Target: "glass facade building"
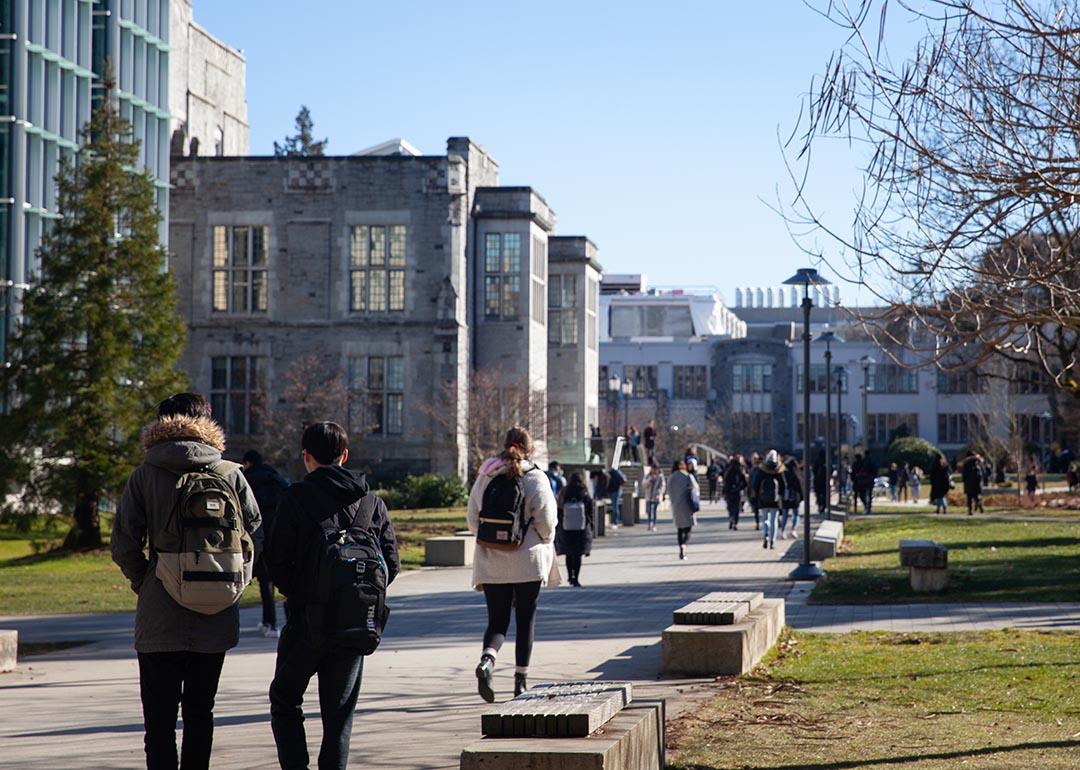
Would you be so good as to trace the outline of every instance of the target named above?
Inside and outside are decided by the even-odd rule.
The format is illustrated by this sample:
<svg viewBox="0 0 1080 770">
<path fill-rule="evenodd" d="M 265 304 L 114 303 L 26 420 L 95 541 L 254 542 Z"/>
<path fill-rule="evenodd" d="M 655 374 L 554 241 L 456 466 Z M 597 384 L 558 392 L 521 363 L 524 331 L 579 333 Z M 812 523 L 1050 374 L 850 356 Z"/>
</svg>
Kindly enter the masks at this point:
<svg viewBox="0 0 1080 770">
<path fill-rule="evenodd" d="M 103 95 L 102 78 L 109 62 L 115 83 L 114 93 L 121 115 L 131 123 L 134 138 L 142 142 L 140 159 L 156 180 L 163 243 L 167 232 L 169 152 L 168 63 L 169 0 L 0 0 L 0 290 L 3 306 L 3 327 L 0 331 L 0 344 L 4 346 L 20 304 L 20 294 L 37 270 L 35 253 L 50 222 L 58 217 L 55 178 L 61 159 L 75 154 L 94 102 Z M 0 347 L 0 361 L 6 360 L 6 347 Z"/>
</svg>

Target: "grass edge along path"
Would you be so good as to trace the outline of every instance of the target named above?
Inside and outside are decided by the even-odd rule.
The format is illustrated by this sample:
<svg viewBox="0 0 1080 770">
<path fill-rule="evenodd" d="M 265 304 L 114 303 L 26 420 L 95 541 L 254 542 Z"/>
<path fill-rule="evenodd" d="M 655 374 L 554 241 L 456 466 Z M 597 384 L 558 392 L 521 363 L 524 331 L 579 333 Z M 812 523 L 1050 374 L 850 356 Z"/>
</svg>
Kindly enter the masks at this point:
<svg viewBox="0 0 1080 770">
<path fill-rule="evenodd" d="M 816 584 L 809 602 L 816 604 L 867 604 L 943 602 L 1064 602 L 1080 600 L 1080 518 L 1029 520 L 990 516 L 930 515 L 853 518 L 846 524 L 841 553 L 823 563 L 827 576 Z M 899 540 L 908 538 L 929 539 L 949 547 L 950 586 L 940 594 L 914 594 L 910 589 L 908 569 L 899 565 Z"/>
<path fill-rule="evenodd" d="M 715 697 L 669 726 L 670 770 L 719 770 L 723 768 L 802 768 L 808 770 L 843 770 L 847 768 L 903 768 L 907 770 L 934 770 L 959 767 L 1063 770 L 1080 766 L 1080 693 L 1073 683 L 1080 674 L 1080 632 L 1000 631 L 961 633 L 925 633 L 857 632 L 846 634 L 793 633 L 788 629 L 760 666 L 744 677 L 717 679 Z"/>
<path fill-rule="evenodd" d="M 108 548 L 85 552 L 56 551 L 64 535 L 47 529 L 21 534 L 6 530 L 0 532 L 0 615 L 19 615 L 134 611 L 136 598 L 119 569 L 112 561 Z M 392 511 L 390 515 L 397 534 L 403 569 L 413 569 L 423 565 L 423 541 L 432 536 L 450 534 L 465 527 L 465 508 Z M 251 585 L 241 601 L 242 606 L 257 606 L 259 601 L 258 587 Z"/>
</svg>

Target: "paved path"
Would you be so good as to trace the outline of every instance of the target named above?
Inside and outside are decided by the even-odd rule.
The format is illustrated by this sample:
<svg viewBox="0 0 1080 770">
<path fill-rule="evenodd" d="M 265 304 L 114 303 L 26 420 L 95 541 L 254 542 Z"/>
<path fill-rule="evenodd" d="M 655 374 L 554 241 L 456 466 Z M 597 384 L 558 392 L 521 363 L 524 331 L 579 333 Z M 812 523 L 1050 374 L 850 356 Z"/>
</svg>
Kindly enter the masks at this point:
<svg viewBox="0 0 1080 770">
<path fill-rule="evenodd" d="M 531 676 L 533 680 L 580 678 L 631 679 L 638 694 L 668 697 L 675 712 L 702 696 L 701 680 L 658 681 L 659 637 L 676 607 L 713 590 L 761 590 L 771 596 L 786 596 L 792 587 L 784 578 L 799 558 L 800 541 L 781 541 L 776 551 L 764 551 L 752 524 L 733 534 L 715 508 L 706 507 L 689 549 L 690 560 L 680 563 L 670 522 L 655 534 L 636 526 L 600 540 L 582 571 L 583 590 L 562 586 L 543 592 Z M 368 660 L 353 733 L 352 766 L 391 769 L 457 768 L 460 749 L 478 738 L 479 715 L 484 706 L 475 693 L 473 674 L 485 618 L 482 597 L 470 589 L 468 568 L 407 572 L 392 587 L 393 616 L 382 648 Z M 24 640 L 94 639 L 98 642 L 63 653 L 28 659 L 15 674 L 0 676 L 0 768 L 142 768 L 142 731 L 135 658 L 130 646 L 131 614 L 0 619 L 0 627 L 16 627 Z M 276 768 L 266 694 L 274 663 L 274 643 L 247 629 L 238 647 L 227 655 L 217 702 L 214 768 Z M 855 621 L 834 614 L 837 608 L 806 607 L 802 592 L 793 595 L 788 617 L 799 628 L 843 631 Z M 512 652 L 509 644 L 499 661 L 496 688 L 502 698 L 512 691 Z M 242 612 L 244 629 L 253 628 L 259 619 L 255 609 Z M 309 745 L 318 746 L 318 718 L 309 720 Z M 1080 607 L 1049 621 L 1076 624 Z M 950 619 L 955 614 L 945 605 L 933 605 L 932 611 Z M 897 628 L 895 615 L 888 615 L 888 628 Z M 996 619 L 1012 625 L 1013 614 Z M 939 623 L 935 613 L 922 617 Z"/>
</svg>

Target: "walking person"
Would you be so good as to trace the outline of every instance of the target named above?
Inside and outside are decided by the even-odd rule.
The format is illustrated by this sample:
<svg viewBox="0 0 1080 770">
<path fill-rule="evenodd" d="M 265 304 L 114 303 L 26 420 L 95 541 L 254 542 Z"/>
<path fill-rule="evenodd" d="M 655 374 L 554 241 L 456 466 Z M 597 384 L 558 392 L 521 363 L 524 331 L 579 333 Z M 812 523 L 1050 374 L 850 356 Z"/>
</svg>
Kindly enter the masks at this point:
<svg viewBox="0 0 1080 770">
<path fill-rule="evenodd" d="M 779 528 L 779 538 L 784 538 L 784 533 L 790 512 L 791 518 L 791 528 L 788 535 L 790 539 L 798 539 L 798 522 L 799 512 L 803 497 L 802 490 L 802 483 L 799 477 L 797 460 L 793 456 L 787 460 L 784 472 L 785 493 L 783 503 L 783 508 Z"/>
<path fill-rule="evenodd" d="M 968 514 L 972 516 L 975 510 L 983 512 L 981 498 L 982 484 L 981 459 L 973 450 L 968 450 L 967 455 L 961 464 L 960 470 L 967 502 Z"/>
<path fill-rule="evenodd" d="M 198 393 L 179 393 L 160 402 L 156 418 L 143 429 L 144 462 L 128 478 L 113 523 L 110 554 L 138 596 L 134 632 L 145 733 L 144 746 L 147 770 L 176 770 L 178 764 L 176 740 L 177 713 L 181 712 L 184 728 L 178 765 L 185 770 L 205 770 L 210 764 L 213 734 L 213 709 L 225 653 L 239 642 L 239 614 L 237 602 L 252 572 L 255 547 L 261 544 L 261 517 L 256 501 L 239 465 L 221 460 L 226 441 L 222 428 L 213 420 L 209 401 Z M 203 559 L 204 564 L 219 563 L 235 575 L 232 581 L 214 581 L 207 592 L 221 605 L 216 611 L 209 600 L 200 605 L 187 602 L 180 590 L 189 574 L 207 575 L 193 566 L 188 573 L 179 568 L 193 553 L 185 549 L 195 540 L 195 557 L 216 542 L 212 559 Z M 207 526 L 181 530 L 174 508 L 189 517 L 204 516 L 212 506 L 223 514 Z M 178 492 L 199 505 L 178 505 Z"/>
<path fill-rule="evenodd" d="M 700 503 L 700 490 L 696 477 L 688 472 L 685 460 L 675 461 L 668 483 L 669 497 L 671 504 L 673 521 L 677 530 L 677 541 L 680 560 L 687 560 L 687 547 Z"/>
<path fill-rule="evenodd" d="M 746 494 L 751 506 L 755 520 L 755 529 L 760 530 L 760 516 L 759 507 L 753 492 L 756 482 L 757 477 L 760 473 L 760 456 L 757 452 L 753 452 L 750 458 L 748 476 L 748 484 L 746 490 Z"/>
<path fill-rule="evenodd" d="M 1038 487 L 1038 467 L 1036 459 L 1033 455 L 1029 459 L 1027 472 L 1025 478 L 1026 491 L 1029 499 L 1034 500 Z"/>
<path fill-rule="evenodd" d="M 385 503 L 371 491 L 364 475 L 343 467 L 348 458 L 348 437 L 343 427 L 333 422 L 315 422 L 306 428 L 301 437 L 302 459 L 307 475 L 284 493 L 267 544 L 266 557 L 271 577 L 286 598 L 286 623 L 279 640 L 274 676 L 269 690 L 271 725 L 281 769 L 308 768 L 309 760 L 302 703 L 312 677 L 317 675 L 322 734 L 318 763 L 319 770 L 343 770 L 347 766 L 354 712 L 361 686 L 364 658 L 374 650 L 386 620 L 385 589 L 398 575 L 400 564 L 395 533 Z"/>
<path fill-rule="evenodd" d="M 897 470 L 897 502 L 907 502 L 908 498 L 908 488 L 910 481 L 910 474 L 907 462 L 901 462 Z"/>
<path fill-rule="evenodd" d="M 1073 493 L 1076 489 L 1079 482 L 1080 484 L 1080 473 L 1078 473 L 1078 467 L 1076 462 L 1070 462 L 1066 474 L 1066 480 L 1068 492 Z"/>
<path fill-rule="evenodd" d="M 696 477 L 699 461 L 694 447 L 688 447 L 686 451 L 685 457 L 686 471 Z"/>
<path fill-rule="evenodd" d="M 918 504 L 921 494 L 921 485 L 922 471 L 918 465 L 912 464 L 909 473 L 909 483 L 912 502 Z"/>
<path fill-rule="evenodd" d="M 783 505 L 786 489 L 784 477 L 785 469 L 776 450 L 768 450 L 761 466 L 761 471 L 756 478 L 753 492 L 764 519 L 763 548 L 775 548 L 775 543 L 778 514 Z"/>
<path fill-rule="evenodd" d="M 864 513 L 868 515 L 871 513 L 873 493 L 875 478 L 874 469 L 870 461 L 861 454 L 857 453 L 854 458 L 852 467 L 853 487 L 856 498 L 862 502 Z"/>
<path fill-rule="evenodd" d="M 742 507 L 742 496 L 748 485 L 743 456 L 739 454 L 729 459 L 725 469 L 722 488 L 729 516 L 729 529 L 737 530 L 740 515 Z"/>
<path fill-rule="evenodd" d="M 487 622 L 480 661 L 476 669 L 479 695 L 489 703 L 494 701 L 493 676 L 496 658 L 505 640 L 513 613 L 516 621 L 514 695 L 519 695 L 527 689 L 527 677 L 532 651 L 536 611 L 541 587 L 558 580 L 553 542 L 557 520 L 557 505 L 549 485 L 530 458 L 534 450 L 533 440 L 525 428 L 515 426 L 506 433 L 503 451 L 482 464 L 468 500 L 467 521 L 469 530 L 477 536 L 472 581 L 474 589 L 483 591 L 487 610 Z"/>
<path fill-rule="evenodd" d="M 289 485 L 287 480 L 275 469 L 264 461 L 260 453 L 255 450 L 248 450 L 242 460 L 244 474 L 257 502 L 262 518 L 262 528 L 267 534 L 272 528 L 278 504 L 284 491 Z M 264 637 L 277 638 L 279 634 L 277 623 L 277 611 L 274 593 L 274 585 L 267 568 L 264 553 L 259 553 L 256 558 L 253 574 L 258 581 L 262 611 L 262 620 L 257 629 Z"/>
<path fill-rule="evenodd" d="M 646 461 L 650 464 L 655 463 L 655 454 L 657 437 L 657 433 L 654 420 L 649 420 L 643 432 L 643 441 L 646 457 Z"/>
<path fill-rule="evenodd" d="M 640 464 L 641 462 L 640 450 L 641 438 L 640 434 L 635 426 L 631 425 L 628 430 L 627 437 L 630 450 L 630 454 L 633 462 Z"/>
<path fill-rule="evenodd" d="M 651 464 L 645 480 L 646 494 L 646 510 L 648 518 L 648 531 L 655 531 L 657 527 L 657 520 L 658 508 L 664 494 L 666 485 L 659 464 L 655 462 Z"/>
<path fill-rule="evenodd" d="M 558 520 L 555 539 L 556 553 L 565 556 L 569 585 L 576 587 L 582 587 L 579 579 L 583 557 L 589 557 L 595 531 L 593 498 L 588 493 L 581 471 L 571 473 L 570 479 L 558 498 Z"/>
<path fill-rule="evenodd" d="M 935 505 L 935 513 L 947 514 L 947 495 L 953 485 L 951 480 L 949 463 L 943 453 L 939 453 L 937 458 L 931 466 L 929 474 L 930 488 L 930 499 Z"/>
<path fill-rule="evenodd" d="M 820 452 L 817 456 L 812 467 L 812 480 L 817 508 L 819 514 L 824 514 L 829 506 L 830 482 L 830 470 L 827 466 L 823 452 Z"/>
<path fill-rule="evenodd" d="M 888 491 L 890 502 L 897 502 L 897 492 L 899 473 L 896 462 L 891 462 L 887 473 L 888 485 Z"/>
<path fill-rule="evenodd" d="M 715 459 L 712 459 L 706 469 L 706 477 L 708 484 L 708 499 L 710 503 L 716 502 L 718 492 L 718 488 L 721 477 L 721 468 Z"/>
<path fill-rule="evenodd" d="M 622 523 L 622 512 L 621 503 L 622 489 L 626 481 L 626 477 L 618 468 L 613 466 L 606 475 L 607 479 L 606 493 L 610 501 L 611 509 L 611 528 L 616 531 Z"/>
<path fill-rule="evenodd" d="M 552 487 L 552 491 L 556 498 L 560 495 L 567 483 L 560 464 L 556 461 L 550 461 L 546 474 Z"/>
</svg>

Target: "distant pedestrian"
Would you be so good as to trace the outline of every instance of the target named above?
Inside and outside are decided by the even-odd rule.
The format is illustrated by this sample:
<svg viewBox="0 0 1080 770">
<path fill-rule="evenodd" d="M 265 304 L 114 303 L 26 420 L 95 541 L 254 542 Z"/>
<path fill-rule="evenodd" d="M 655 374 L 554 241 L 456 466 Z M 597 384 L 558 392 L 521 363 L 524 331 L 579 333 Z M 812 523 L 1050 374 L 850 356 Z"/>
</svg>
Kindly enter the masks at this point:
<svg viewBox="0 0 1080 770">
<path fill-rule="evenodd" d="M 657 438 L 657 433 L 654 420 L 649 420 L 643 432 L 643 441 L 646 457 L 646 461 L 651 465 L 655 460 L 655 454 Z"/>
<path fill-rule="evenodd" d="M 812 480 L 817 508 L 819 514 L 823 514 L 827 511 L 829 503 L 830 481 L 830 472 L 826 464 L 824 453 L 823 451 L 818 453 L 812 467 Z"/>
<path fill-rule="evenodd" d="M 664 495 L 666 485 L 659 464 L 654 462 L 650 465 L 649 472 L 645 478 L 646 498 L 646 510 L 648 518 L 648 531 L 655 531 L 657 527 L 657 517 L 659 505 Z"/>
<path fill-rule="evenodd" d="M 618 468 L 613 466 L 607 473 L 607 486 L 606 493 L 610 502 L 611 508 L 612 529 L 618 529 L 622 522 L 622 510 L 621 505 L 622 489 L 626 482 L 626 477 Z"/>
<path fill-rule="evenodd" d="M 1033 500 L 1036 494 L 1038 487 L 1038 478 L 1039 478 L 1037 461 L 1033 456 L 1029 460 L 1025 480 L 1026 490 L 1029 498 Z"/>
<path fill-rule="evenodd" d="M 792 456 L 787 462 L 784 472 L 785 492 L 783 507 L 779 529 L 779 537 L 783 539 L 786 525 L 790 514 L 791 520 L 791 526 L 788 537 L 792 539 L 798 538 L 798 520 L 800 507 L 803 499 L 802 488 L 802 482 L 799 476 L 797 460 Z"/>
<path fill-rule="evenodd" d="M 265 533 L 269 533 L 272 529 L 278 504 L 284 491 L 289 487 L 288 481 L 275 469 L 264 461 L 260 453 L 255 450 L 248 450 L 243 457 L 243 471 L 258 504 L 263 522 L 262 527 Z M 274 586 L 261 552 L 256 558 L 253 576 L 258 580 L 262 610 L 262 620 L 257 630 L 265 637 L 278 638 L 277 616 Z"/>
<path fill-rule="evenodd" d="M 784 467 L 776 450 L 769 450 L 761 466 L 761 471 L 755 480 L 754 496 L 758 503 L 764 519 L 763 548 L 775 548 L 778 514 L 784 503 L 786 488 L 784 476 Z"/>
<path fill-rule="evenodd" d="M 870 460 L 857 453 L 854 458 L 852 466 L 853 486 L 855 496 L 863 505 L 863 511 L 866 515 L 871 513 L 875 475 L 875 470 Z"/>
<path fill-rule="evenodd" d="M 641 437 L 636 427 L 632 425 L 628 428 L 627 437 L 631 458 L 634 463 L 641 463 L 640 449 Z"/>
<path fill-rule="evenodd" d="M 699 461 L 694 447 L 688 447 L 686 451 L 685 457 L 686 471 L 696 477 Z"/>
<path fill-rule="evenodd" d="M 931 466 L 929 474 L 930 490 L 930 500 L 934 503 L 936 508 L 935 513 L 947 514 L 947 499 L 948 493 L 953 486 L 951 477 L 949 464 L 944 454 L 940 453 Z"/>
<path fill-rule="evenodd" d="M 251 575 L 254 548 L 262 543 L 261 518 L 256 500 L 239 465 L 222 460 L 226 434 L 212 418 L 210 401 L 198 393 L 180 393 L 159 403 L 157 417 L 142 430 L 144 461 L 128 478 L 116 513 L 111 534 L 111 554 L 138 597 L 134 621 L 134 645 L 137 653 L 146 763 L 148 770 L 178 767 L 176 736 L 178 708 L 183 716 L 183 740 L 178 763 L 186 770 L 205 770 L 210 764 L 213 734 L 213 709 L 225 653 L 237 644 L 239 636 L 238 600 Z M 183 586 L 206 586 L 196 604 L 182 592 Z M 205 519 L 205 525 L 182 529 L 178 508 L 185 517 Z M 215 549 L 214 562 L 192 563 L 204 547 Z M 206 576 L 222 576 L 232 574 L 229 580 L 205 580 Z M 179 494 L 184 494 L 189 502 L 178 505 Z M 221 513 L 212 519 L 206 512 L 215 509 Z M 57 760 L 67 767 L 77 760 Z"/>
<path fill-rule="evenodd" d="M 756 479 L 760 472 L 761 457 L 757 452 L 753 452 L 749 460 L 748 479 L 748 484 L 746 492 L 755 520 L 755 529 L 760 529 L 760 513 L 758 504 L 753 491 L 756 485 Z"/>
<path fill-rule="evenodd" d="M 560 465 L 557 461 L 550 461 L 546 474 L 550 482 L 553 494 L 558 497 L 566 485 L 566 480 Z"/>
<path fill-rule="evenodd" d="M 724 473 L 722 490 L 729 515 L 729 529 L 737 530 L 742 504 L 743 491 L 749 486 L 744 465 L 744 459 L 742 455 L 736 455 L 727 462 Z"/>
<path fill-rule="evenodd" d="M 677 531 L 677 540 L 680 561 L 687 559 L 687 547 L 696 518 L 695 500 L 700 506 L 700 491 L 696 477 L 689 473 L 684 460 L 679 460 L 673 466 L 668 485 L 668 494 L 671 504 L 673 521 Z"/>
<path fill-rule="evenodd" d="M 706 477 L 708 484 L 708 499 L 710 503 L 716 502 L 719 484 L 721 477 L 721 470 L 719 465 L 715 459 L 712 459 L 706 469 Z"/>
<path fill-rule="evenodd" d="M 838 490 L 840 494 L 847 496 L 851 494 L 851 464 L 846 455 L 841 459 L 838 471 Z"/>
<path fill-rule="evenodd" d="M 589 445 L 590 447 L 590 454 L 589 463 L 604 463 L 603 453 L 604 454 L 603 440 L 599 426 L 590 423 L 589 429 L 590 433 Z"/>
<path fill-rule="evenodd" d="M 525 428 L 515 427 L 507 431 L 503 451 L 482 464 L 470 494 L 467 511 L 468 528 L 478 536 L 473 565 L 473 587 L 484 592 L 488 618 L 481 658 L 475 672 L 481 697 L 489 703 L 495 700 L 492 681 L 496 657 L 504 642 L 513 611 L 516 620 L 514 696 L 527 690 L 527 677 L 532 651 L 536 610 L 541 586 L 557 579 L 553 541 L 557 520 L 557 505 L 549 484 L 531 458 L 534 448 L 533 440 Z"/>
<path fill-rule="evenodd" d="M 889 500 L 895 503 L 898 499 L 897 493 L 899 481 L 899 470 L 896 462 L 891 462 L 887 474 Z"/>
<path fill-rule="evenodd" d="M 558 520 L 555 541 L 556 553 L 565 556 L 569 585 L 582 588 L 579 578 L 582 564 L 582 558 L 590 555 L 595 529 L 593 500 L 586 487 L 582 473 L 578 471 L 571 474 L 570 479 L 558 498 Z"/>
<path fill-rule="evenodd" d="M 972 450 L 968 450 L 967 455 L 961 464 L 960 470 L 967 502 L 968 514 L 972 515 L 975 510 L 983 513 L 983 508 L 981 500 L 982 484 L 981 458 Z"/>
<path fill-rule="evenodd" d="M 912 464 L 909 471 L 909 485 L 912 502 L 918 504 L 921 494 L 921 486 L 922 472 L 918 465 Z"/>
<path fill-rule="evenodd" d="M 1070 462 L 1066 474 L 1067 489 L 1070 493 L 1075 491 L 1080 481 L 1080 474 L 1076 462 Z"/>
<path fill-rule="evenodd" d="M 902 462 L 898 465 L 897 472 L 897 496 L 898 502 L 906 502 L 908 499 L 908 488 L 910 481 L 910 474 L 907 462 Z"/>
<path fill-rule="evenodd" d="M 384 591 L 401 569 L 396 538 L 385 502 L 372 493 L 364 475 L 343 467 L 348 458 L 348 437 L 343 427 L 333 422 L 315 422 L 301 434 L 302 458 L 307 474 L 303 480 L 290 486 L 280 502 L 274 527 L 268 539 L 266 557 L 270 574 L 286 598 L 286 623 L 278 644 L 275 671 L 269 692 L 272 730 L 281 768 L 308 768 L 309 760 L 302 704 L 312 678 L 317 676 L 322 735 L 317 767 L 327 770 L 344 770 L 348 759 L 354 711 L 360 691 L 364 660 L 378 643 L 388 614 Z"/>
</svg>

